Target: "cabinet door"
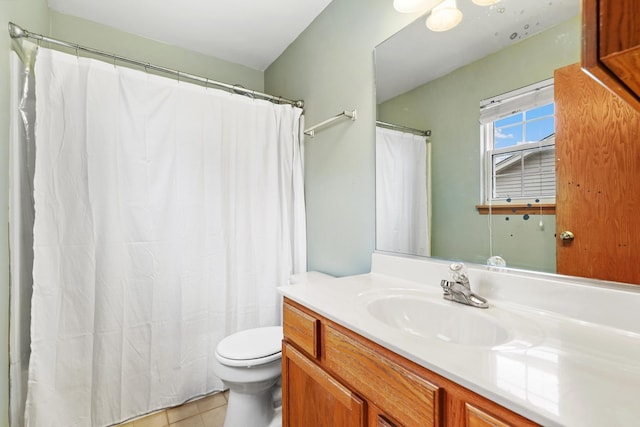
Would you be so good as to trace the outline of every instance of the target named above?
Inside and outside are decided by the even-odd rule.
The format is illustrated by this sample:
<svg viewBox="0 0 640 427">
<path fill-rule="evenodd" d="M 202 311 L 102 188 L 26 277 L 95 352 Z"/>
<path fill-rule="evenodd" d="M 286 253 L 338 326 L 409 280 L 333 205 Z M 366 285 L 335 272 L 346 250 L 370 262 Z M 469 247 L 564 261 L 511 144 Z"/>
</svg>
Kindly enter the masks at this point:
<svg viewBox="0 0 640 427">
<path fill-rule="evenodd" d="M 367 427 L 404 427 L 396 421 L 392 420 L 392 418 L 373 403 L 367 400 Z"/>
<path fill-rule="evenodd" d="M 510 425 L 503 421 L 493 416 L 474 406 L 467 403 L 466 406 L 466 427 L 510 427 Z"/>
<path fill-rule="evenodd" d="M 600 33 L 599 48 L 602 61 L 636 96 L 640 96 L 640 74 L 638 70 L 640 66 L 640 3 L 636 0 L 599 0 Z"/>
<path fill-rule="evenodd" d="M 376 427 L 396 427 L 395 424 L 394 424 L 385 417 L 379 414 L 376 418 Z"/>
<path fill-rule="evenodd" d="M 637 213 L 640 199 L 640 112 L 636 111 L 606 90 L 582 72 L 578 66 L 568 66 L 555 71 L 557 186 L 556 224 L 558 236 L 565 230 L 571 231 L 576 239 L 566 242 L 558 239 L 556 255 L 557 273 L 630 283 L 640 283 L 638 235 L 640 237 L 640 218 Z"/>
<path fill-rule="evenodd" d="M 637 70 L 640 65 L 640 3 L 636 0 L 583 0 L 582 10 L 583 32 L 582 67 L 609 89 L 628 103 L 635 109 L 640 111 L 640 74 Z"/>
<path fill-rule="evenodd" d="M 290 345 L 286 343 L 283 346 L 282 358 L 283 362 L 283 427 L 364 427 L 365 411 L 365 406 L 362 400 Z"/>
<path fill-rule="evenodd" d="M 424 427 L 441 425 L 440 413 L 442 390 L 415 372 L 400 364 L 400 359 L 392 360 L 390 354 L 384 355 L 380 349 L 374 349 L 362 341 L 346 334 L 333 327 L 327 326 L 323 328 L 324 335 L 323 366 L 329 371 L 346 382 L 363 396 L 369 404 L 377 406 L 390 424 L 390 417 L 397 421 L 400 425 L 408 427 Z"/>
</svg>

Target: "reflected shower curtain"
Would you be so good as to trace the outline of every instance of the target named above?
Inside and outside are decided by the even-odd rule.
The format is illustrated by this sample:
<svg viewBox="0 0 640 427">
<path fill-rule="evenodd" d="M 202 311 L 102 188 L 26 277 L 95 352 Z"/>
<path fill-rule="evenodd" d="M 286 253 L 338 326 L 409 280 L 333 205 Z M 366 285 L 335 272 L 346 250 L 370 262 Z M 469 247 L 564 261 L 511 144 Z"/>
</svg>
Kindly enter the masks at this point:
<svg viewBox="0 0 640 427">
<path fill-rule="evenodd" d="M 288 283 L 289 274 L 306 269 L 300 109 L 206 88 L 41 48 L 36 61 L 36 145 L 34 255 L 31 352 L 26 418 L 30 426 L 104 426 L 223 388 L 212 370 L 215 346 L 224 336 L 244 328 L 280 324 L 280 298 L 275 287 Z"/>
<path fill-rule="evenodd" d="M 376 249 L 385 251 L 426 256 L 430 255 L 430 241 L 428 215 L 427 172 L 428 157 L 425 137 L 384 128 L 376 127 Z"/>
</svg>

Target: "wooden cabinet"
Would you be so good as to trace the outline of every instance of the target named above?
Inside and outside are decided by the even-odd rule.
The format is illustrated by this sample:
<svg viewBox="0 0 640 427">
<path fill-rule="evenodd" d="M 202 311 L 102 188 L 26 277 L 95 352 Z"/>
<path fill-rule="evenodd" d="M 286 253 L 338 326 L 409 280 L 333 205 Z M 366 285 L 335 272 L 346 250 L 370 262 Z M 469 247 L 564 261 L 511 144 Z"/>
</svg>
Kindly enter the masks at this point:
<svg viewBox="0 0 640 427">
<path fill-rule="evenodd" d="M 510 425 L 497 418 L 474 406 L 467 403 L 465 406 L 465 421 L 467 427 L 507 427 Z"/>
<path fill-rule="evenodd" d="M 394 358 L 363 342 L 346 331 L 327 325 L 322 330 L 324 338 L 322 352 L 323 367 L 339 377 L 384 412 L 382 418 L 393 425 L 393 419 L 400 425 L 432 426 L 438 424 L 442 390 Z"/>
<path fill-rule="evenodd" d="M 394 427 L 394 425 L 382 415 L 380 415 L 376 417 L 376 421 L 375 425 L 378 427 Z"/>
<path fill-rule="evenodd" d="M 283 417 L 283 425 L 295 426 L 358 427 L 364 427 L 365 417 L 363 401 L 347 388 L 327 374 L 317 365 L 313 363 L 289 344 L 284 344 L 283 351 L 283 382 L 287 384 L 287 393 L 283 395 L 283 404 L 287 409 Z"/>
<path fill-rule="evenodd" d="M 635 284 L 640 284 L 640 270 L 637 263 L 640 258 L 640 218 L 637 213 L 640 199 L 640 113 L 589 77 L 576 64 L 555 70 L 556 134 L 556 175 L 557 189 L 556 228 L 558 235 L 565 230 L 571 231 L 575 237 L 573 241 L 566 242 L 558 238 L 556 250 L 557 273 Z"/>
<path fill-rule="evenodd" d="M 636 109 L 640 110 L 640 41 L 640 2 L 636 0 L 583 0 L 583 40 L 582 63 L 583 68 L 607 87 L 630 104 Z"/>
<path fill-rule="evenodd" d="M 497 426 L 532 426 L 536 424 L 477 394 L 398 355 L 290 300 L 285 297 L 284 314 L 283 373 L 283 427 L 353 426 L 390 427 L 465 426 L 472 427 Z"/>
</svg>

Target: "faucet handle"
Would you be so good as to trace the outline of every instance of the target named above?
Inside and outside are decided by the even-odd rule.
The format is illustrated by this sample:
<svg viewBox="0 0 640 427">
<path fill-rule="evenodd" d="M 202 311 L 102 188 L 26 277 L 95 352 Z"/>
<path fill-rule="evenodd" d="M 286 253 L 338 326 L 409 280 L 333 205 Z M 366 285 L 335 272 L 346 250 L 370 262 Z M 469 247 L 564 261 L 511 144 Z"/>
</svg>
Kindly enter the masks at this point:
<svg viewBox="0 0 640 427">
<path fill-rule="evenodd" d="M 454 262 L 449 265 L 449 269 L 452 271 L 459 271 L 464 269 L 464 267 L 465 267 L 463 262 Z"/>
<path fill-rule="evenodd" d="M 469 281 L 468 277 L 464 263 L 460 262 L 455 262 L 450 264 L 449 268 L 450 270 L 449 274 L 452 281 L 462 283 L 468 283 Z"/>
</svg>

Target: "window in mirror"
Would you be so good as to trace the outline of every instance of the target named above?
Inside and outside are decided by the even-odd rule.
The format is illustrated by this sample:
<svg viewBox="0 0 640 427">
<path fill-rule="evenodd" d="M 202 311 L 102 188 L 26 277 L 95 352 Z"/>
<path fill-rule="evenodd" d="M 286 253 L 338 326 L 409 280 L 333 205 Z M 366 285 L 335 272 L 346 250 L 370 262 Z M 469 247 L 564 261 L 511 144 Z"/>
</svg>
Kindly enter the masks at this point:
<svg viewBox="0 0 640 427">
<path fill-rule="evenodd" d="M 553 203 L 555 199 L 555 128 L 553 93 L 553 83 L 552 79 L 483 101 L 481 105 L 481 125 L 484 181 L 482 187 L 484 203 L 488 205 L 513 204 L 530 204 Z"/>
</svg>

